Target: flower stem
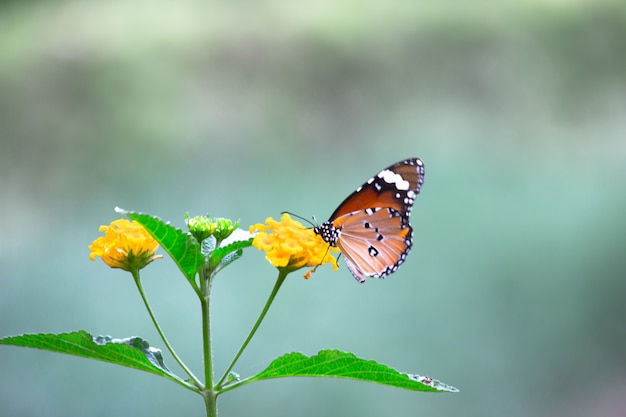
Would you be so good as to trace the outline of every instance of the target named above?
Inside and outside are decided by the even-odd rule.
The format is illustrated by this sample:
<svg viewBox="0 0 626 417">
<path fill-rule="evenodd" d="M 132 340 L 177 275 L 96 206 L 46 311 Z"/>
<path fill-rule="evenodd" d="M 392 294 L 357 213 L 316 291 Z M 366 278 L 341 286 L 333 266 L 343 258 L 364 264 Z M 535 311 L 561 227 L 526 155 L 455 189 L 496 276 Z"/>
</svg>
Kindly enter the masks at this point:
<svg viewBox="0 0 626 417">
<path fill-rule="evenodd" d="M 230 372 L 233 368 L 259 327 L 270 307 L 274 299 L 285 279 L 290 271 L 286 271 L 285 269 L 279 269 L 279 273 L 276 282 L 268 299 L 256 322 L 242 345 L 229 366 L 226 370 L 216 386 L 219 394 L 219 391 L 228 377 Z"/>
<path fill-rule="evenodd" d="M 207 268 L 203 268 L 201 274 L 200 280 L 201 294 L 200 298 L 202 314 L 202 330 L 205 388 L 202 392 L 205 403 L 207 417 L 217 417 L 217 396 L 213 386 L 213 370 L 211 340 L 210 309 L 210 294 L 212 282 L 212 272 Z"/>
<path fill-rule="evenodd" d="M 216 400 L 217 400 L 216 396 L 215 391 L 211 389 L 203 390 L 203 397 L 205 402 L 205 406 L 206 412 L 207 417 L 217 417 L 217 404 Z"/>
<path fill-rule="evenodd" d="M 156 329 L 167 348 L 175 360 L 189 376 L 193 382 L 194 385 L 199 388 L 203 388 L 203 384 L 183 362 L 176 353 L 163 332 L 150 306 L 142 286 L 138 270 L 131 271 L 131 272 L 141 297 Z"/>
<path fill-rule="evenodd" d="M 212 389 L 212 362 L 211 347 L 210 324 L 210 310 L 209 301 L 210 285 L 209 283 L 203 291 L 204 294 L 201 300 L 203 341 L 203 351 L 205 374 L 205 386 Z"/>
</svg>

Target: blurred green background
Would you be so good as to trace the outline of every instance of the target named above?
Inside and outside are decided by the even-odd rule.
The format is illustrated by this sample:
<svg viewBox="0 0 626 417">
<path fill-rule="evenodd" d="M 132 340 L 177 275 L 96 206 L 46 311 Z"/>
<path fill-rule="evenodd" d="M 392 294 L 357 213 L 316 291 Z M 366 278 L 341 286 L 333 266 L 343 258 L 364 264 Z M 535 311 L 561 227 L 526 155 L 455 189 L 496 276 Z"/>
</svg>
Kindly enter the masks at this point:
<svg viewBox="0 0 626 417">
<path fill-rule="evenodd" d="M 138 335 L 161 347 L 128 274 L 89 261 L 87 247 L 98 235 L 98 226 L 117 218 L 114 206 L 152 213 L 182 227 L 185 212 L 239 218 L 245 227 L 286 210 L 324 220 L 342 199 L 381 168 L 406 157 L 419 156 L 426 165 L 425 185 L 413 211 L 414 250 L 394 276 L 357 285 L 342 261 L 339 273 L 323 267 L 307 282 L 296 272 L 284 286 L 260 331 L 235 370 L 244 377 L 256 373 L 283 352 L 340 348 L 405 371 L 428 375 L 460 388 L 460 394 L 430 395 L 341 380 L 289 379 L 257 383 L 224 395 L 219 404 L 223 416 L 375 416 L 388 415 L 505 416 L 623 416 L 626 405 L 626 4 L 618 1 L 407 2 L 350 1 L 114 2 L 3 2 L 0 6 L 0 335 L 78 330 L 121 337 Z M 108 364 L 27 349 L 0 347 L 0 416 L 203 415 L 202 399 L 163 379 Z M 246 335 L 274 283 L 275 272 L 253 248 L 215 282 L 213 316 L 216 367 L 222 371 Z M 201 370 L 199 304 L 169 259 L 146 268 L 144 284 L 158 316 L 176 348 L 195 370 Z"/>
</svg>

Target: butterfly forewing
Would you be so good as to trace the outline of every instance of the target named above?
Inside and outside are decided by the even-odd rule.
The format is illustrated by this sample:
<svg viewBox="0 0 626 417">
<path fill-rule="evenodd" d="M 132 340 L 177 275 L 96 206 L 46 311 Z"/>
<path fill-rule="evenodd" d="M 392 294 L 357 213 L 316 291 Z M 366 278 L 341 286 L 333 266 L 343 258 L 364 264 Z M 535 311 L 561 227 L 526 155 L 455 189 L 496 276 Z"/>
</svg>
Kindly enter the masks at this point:
<svg viewBox="0 0 626 417">
<path fill-rule="evenodd" d="M 424 171 L 423 162 L 417 158 L 411 158 L 399 162 L 386 168 L 370 179 L 344 200 L 330 217 L 329 222 L 348 213 L 355 212 L 368 208 L 381 207 L 390 207 L 403 214 L 410 214 L 415 196 L 419 193 L 423 183 Z"/>
</svg>

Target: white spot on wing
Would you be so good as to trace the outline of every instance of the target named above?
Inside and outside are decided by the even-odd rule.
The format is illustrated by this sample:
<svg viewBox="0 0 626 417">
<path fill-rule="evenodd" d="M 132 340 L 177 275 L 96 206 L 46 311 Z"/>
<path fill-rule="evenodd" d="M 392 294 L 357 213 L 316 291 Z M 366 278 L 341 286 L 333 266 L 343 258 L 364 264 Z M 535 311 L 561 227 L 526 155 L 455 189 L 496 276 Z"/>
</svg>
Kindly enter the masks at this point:
<svg viewBox="0 0 626 417">
<path fill-rule="evenodd" d="M 397 189 L 402 190 L 409 190 L 409 182 L 403 179 L 403 177 L 399 174 L 397 174 L 389 170 L 385 169 L 378 174 L 378 177 L 385 181 L 387 183 L 395 185 Z"/>
</svg>

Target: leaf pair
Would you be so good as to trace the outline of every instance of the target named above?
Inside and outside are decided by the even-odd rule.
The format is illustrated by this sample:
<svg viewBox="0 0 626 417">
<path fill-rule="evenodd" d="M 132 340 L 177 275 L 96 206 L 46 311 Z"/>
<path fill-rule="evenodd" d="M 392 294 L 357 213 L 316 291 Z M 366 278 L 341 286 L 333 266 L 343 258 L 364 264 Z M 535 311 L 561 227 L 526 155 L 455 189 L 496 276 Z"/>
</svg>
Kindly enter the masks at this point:
<svg viewBox="0 0 626 417">
<path fill-rule="evenodd" d="M 254 381 L 287 377 L 332 377 L 371 382 L 416 391 L 443 392 L 459 392 L 456 388 L 424 376 L 406 374 L 374 361 L 358 358 L 354 354 L 333 350 L 322 350 L 317 355 L 309 356 L 299 353 L 288 353 L 276 359 L 265 369 L 256 375 L 242 380 L 235 379 L 223 388 L 223 392 Z M 95 337 L 84 330 L 70 333 L 54 334 L 28 334 L 0 339 L 0 344 L 34 348 L 104 361 L 140 370 L 164 377 L 192 388 L 189 383 L 171 372 L 164 363 L 160 350 L 151 346 L 139 337 L 116 339 L 106 336 Z"/>
</svg>

